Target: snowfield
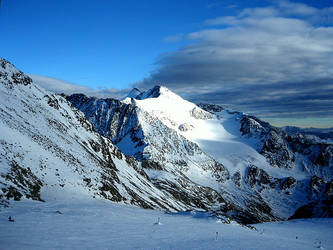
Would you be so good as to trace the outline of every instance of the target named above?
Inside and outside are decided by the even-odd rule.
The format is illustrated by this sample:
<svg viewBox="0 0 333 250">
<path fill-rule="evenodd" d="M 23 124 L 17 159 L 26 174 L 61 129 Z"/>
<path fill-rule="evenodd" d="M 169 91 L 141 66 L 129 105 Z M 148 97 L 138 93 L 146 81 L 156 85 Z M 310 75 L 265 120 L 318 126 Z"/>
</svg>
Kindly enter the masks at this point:
<svg viewBox="0 0 333 250">
<path fill-rule="evenodd" d="M 0 211 L 0 249 L 206 249 L 301 249 L 333 249 L 333 219 L 331 218 L 297 220 L 282 222 L 255 224 L 256 230 L 241 226 L 237 224 L 222 224 L 216 218 L 200 212 L 194 213 L 187 212 L 172 214 L 154 210 L 147 210 L 96 199 L 80 198 L 71 198 L 56 200 L 50 200 L 44 203 L 28 200 L 13 203 L 12 207 Z M 16 221 L 8 222 L 9 215 Z M 216 240 L 216 231 L 218 235 Z"/>
</svg>

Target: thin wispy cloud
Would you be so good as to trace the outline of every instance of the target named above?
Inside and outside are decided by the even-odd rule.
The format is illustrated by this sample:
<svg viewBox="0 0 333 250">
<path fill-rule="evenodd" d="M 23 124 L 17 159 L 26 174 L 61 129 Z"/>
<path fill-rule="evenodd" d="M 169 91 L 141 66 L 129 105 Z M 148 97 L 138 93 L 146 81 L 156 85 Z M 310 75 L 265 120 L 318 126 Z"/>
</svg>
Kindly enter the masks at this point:
<svg viewBox="0 0 333 250">
<path fill-rule="evenodd" d="M 179 34 L 177 34 L 169 36 L 165 38 L 164 39 L 165 42 L 177 42 L 182 40 L 187 37 L 183 34 L 181 33 Z"/>
<path fill-rule="evenodd" d="M 217 7 L 221 5 L 221 2 L 215 1 L 211 2 L 206 5 L 206 8 L 210 9 L 213 8 Z"/>
<path fill-rule="evenodd" d="M 130 89 L 121 90 L 113 88 L 104 88 L 94 89 L 84 86 L 77 84 L 71 83 L 64 80 L 50 77 L 43 76 L 32 74 L 28 75 L 33 79 L 34 83 L 49 91 L 59 94 L 63 93 L 69 95 L 75 93 L 80 93 L 84 94 L 88 96 L 92 96 L 102 98 L 113 98 L 120 99 L 127 95 Z"/>
</svg>

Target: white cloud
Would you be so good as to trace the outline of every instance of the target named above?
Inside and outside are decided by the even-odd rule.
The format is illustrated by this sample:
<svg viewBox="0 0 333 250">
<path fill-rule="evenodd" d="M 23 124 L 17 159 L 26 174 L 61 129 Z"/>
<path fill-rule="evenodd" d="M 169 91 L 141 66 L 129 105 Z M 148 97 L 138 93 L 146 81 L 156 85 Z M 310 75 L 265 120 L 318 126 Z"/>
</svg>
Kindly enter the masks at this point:
<svg viewBox="0 0 333 250">
<path fill-rule="evenodd" d="M 75 93 L 82 93 L 88 96 L 93 96 L 103 98 L 115 98 L 120 99 L 127 95 L 130 90 L 128 89 L 121 90 L 112 88 L 98 89 L 93 89 L 89 87 L 76 84 L 68 82 L 67 81 L 55 78 L 38 75 L 30 74 L 29 76 L 33 79 L 34 83 L 49 91 L 60 94 L 61 93 L 68 95 Z"/>
<path fill-rule="evenodd" d="M 314 16 L 312 15 L 317 15 L 322 11 L 318 9 L 307 5 L 302 3 L 298 3 L 287 1 L 281 1 L 277 3 L 283 13 L 285 14 L 289 14 L 293 15 L 298 14 L 296 15 L 310 16 L 308 15 Z"/>
</svg>

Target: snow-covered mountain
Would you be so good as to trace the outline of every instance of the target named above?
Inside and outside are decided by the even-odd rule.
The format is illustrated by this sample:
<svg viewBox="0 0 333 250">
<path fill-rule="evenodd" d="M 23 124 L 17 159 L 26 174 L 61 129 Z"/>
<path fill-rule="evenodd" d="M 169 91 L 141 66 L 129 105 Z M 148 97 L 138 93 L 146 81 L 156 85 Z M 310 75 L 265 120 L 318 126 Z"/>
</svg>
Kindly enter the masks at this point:
<svg viewBox="0 0 333 250">
<path fill-rule="evenodd" d="M 332 141 L 313 136 L 287 132 L 269 125 L 254 117 L 237 112 L 230 112 L 217 105 L 191 103 L 164 87 L 157 86 L 145 92 L 134 90 L 128 97 L 121 101 L 113 99 L 99 99 L 78 94 L 65 97 L 52 94 L 35 85 L 31 79 L 4 59 L 0 59 L 0 203 L 5 206 L 14 200 L 29 199 L 44 201 L 82 197 L 104 199 L 145 208 L 161 209 L 171 211 L 200 210 L 213 212 L 228 221 L 229 218 L 246 223 L 286 219 L 290 217 L 332 215 L 333 184 L 332 179 Z"/>
<path fill-rule="evenodd" d="M 331 205 L 333 184 L 332 179 L 333 164 L 332 159 L 332 143 L 312 136 L 291 135 L 256 118 L 239 112 L 231 112 L 217 105 L 207 104 L 196 105 L 183 99 L 165 87 L 157 86 L 134 97 L 122 100 L 89 98 L 81 94 L 76 94 L 66 98 L 76 107 L 81 110 L 92 123 L 96 131 L 113 141 L 123 153 L 133 156 L 144 163 L 148 159 L 154 162 L 154 166 L 143 164 L 143 169 L 155 185 L 162 190 L 175 193 L 184 202 L 196 207 L 221 213 L 246 222 L 286 219 L 292 216 L 303 216 L 304 214 L 293 215 L 296 210 L 310 205 L 317 208 L 317 216 L 333 211 Z M 212 196 L 211 202 L 202 202 L 197 187 L 206 191 L 204 197 Z"/>
<path fill-rule="evenodd" d="M 31 79 L 7 61 L 1 58 L 0 85 L 0 129 L 0 166 L 1 204 L 7 206 L 12 200 L 30 199 L 48 202 L 55 199 L 70 199 L 74 197 L 94 197 L 146 208 L 158 208 L 170 211 L 199 210 L 215 210 L 240 214 L 244 209 L 242 205 L 228 203 L 216 189 L 218 184 L 229 178 L 228 172 L 221 164 L 200 150 L 198 146 L 146 112 L 131 105 L 117 101 L 110 102 L 117 112 L 124 112 L 125 123 L 120 126 L 120 117 L 116 122 L 120 127 L 111 135 L 119 134 L 119 145 L 130 146 L 134 143 L 146 143 L 133 148 L 133 153 L 140 161 L 131 156 L 125 155 L 108 139 L 95 132 L 92 125 L 80 111 L 72 107 L 64 97 L 55 95 L 36 86 Z M 212 116 L 199 108 L 199 112 L 193 111 L 191 116 Z M 138 127 L 138 117 L 146 119 L 147 128 Z M 144 141 L 143 132 L 151 132 L 150 141 Z M 136 141 L 124 134 L 130 131 L 140 140 Z M 150 152 L 154 157 L 148 156 L 146 148 L 151 148 Z M 262 213 L 266 220 L 272 217 Z M 128 115 L 138 112 L 138 116 Z M 127 141 L 121 137 L 122 132 Z M 247 217 L 254 216 L 248 213 Z"/>
<path fill-rule="evenodd" d="M 163 192 L 153 185 L 148 177 L 142 170 L 142 164 L 131 157 L 125 155 L 108 139 L 93 131 L 93 126 L 85 117 L 83 113 L 72 107 L 64 97 L 54 95 L 40 88 L 33 83 L 31 79 L 4 59 L 0 59 L 0 199 L 0 204 L 7 206 L 11 200 L 31 199 L 42 201 L 75 197 L 94 197 L 138 206 L 146 208 L 161 208 L 173 211 L 187 209 L 186 205 L 174 198 L 171 194 Z"/>
</svg>

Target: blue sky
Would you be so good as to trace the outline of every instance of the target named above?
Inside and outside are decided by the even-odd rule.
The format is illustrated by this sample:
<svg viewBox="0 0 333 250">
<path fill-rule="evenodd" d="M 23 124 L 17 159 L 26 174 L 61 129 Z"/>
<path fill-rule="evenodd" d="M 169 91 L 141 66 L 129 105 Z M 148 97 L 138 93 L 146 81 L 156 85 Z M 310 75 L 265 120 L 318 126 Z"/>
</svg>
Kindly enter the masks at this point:
<svg viewBox="0 0 333 250">
<path fill-rule="evenodd" d="M 50 90 L 68 92 L 81 92 L 102 96 L 121 96 L 133 86 L 146 89 L 156 84 L 162 84 L 191 100 L 216 103 L 253 114 L 279 125 L 290 125 L 324 127 L 333 126 L 333 62 L 333 5 L 331 1 L 182 1 L 111 1 L 59 0 L 55 1 L 35 0 L 2 0 L 0 14 L 1 41 L 0 56 L 9 60 L 26 73 L 32 74 L 34 79 Z"/>
<path fill-rule="evenodd" d="M 154 60 L 163 52 L 175 50 L 185 43 L 168 42 L 166 38 L 170 36 L 194 31 L 202 27 L 203 20 L 217 16 L 219 12 L 232 11 L 222 6 L 211 8 L 206 1 L 113 1 L 59 0 L 55 1 L 35 0 L 3 0 L 1 12 L 2 48 L 1 55 L 19 66 L 25 72 L 64 79 L 68 81 L 94 87 L 102 86 L 107 87 L 124 88 L 148 75 L 153 68 Z"/>
</svg>

